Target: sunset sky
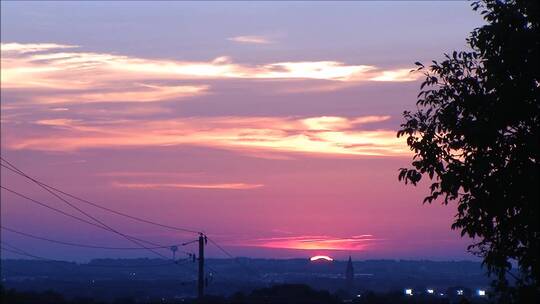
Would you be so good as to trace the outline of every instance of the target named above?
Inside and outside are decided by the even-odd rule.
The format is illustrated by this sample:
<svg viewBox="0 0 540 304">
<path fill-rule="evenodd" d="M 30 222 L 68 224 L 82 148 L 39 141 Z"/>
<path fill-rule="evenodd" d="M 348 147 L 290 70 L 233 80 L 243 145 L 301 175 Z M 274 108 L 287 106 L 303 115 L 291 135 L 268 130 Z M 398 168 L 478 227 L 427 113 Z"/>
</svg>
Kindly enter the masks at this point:
<svg viewBox="0 0 540 304">
<path fill-rule="evenodd" d="M 449 229 L 456 206 L 421 205 L 427 191 L 426 182 L 415 188 L 397 182 L 398 168 L 409 165 L 412 156 L 403 139 L 395 138 L 403 110 L 413 109 L 422 75 L 410 73 L 415 61 L 441 60 L 443 53 L 466 48 L 465 37 L 483 21 L 466 2 L 257 2 L 253 3 L 123 2 L 110 3 L 24 2 L 1 2 L 1 96 L 2 156 L 33 177 L 68 192 L 116 210 L 166 224 L 203 230 L 236 256 L 281 258 L 326 255 L 340 259 L 351 255 L 356 259 L 394 258 L 419 259 L 471 259 L 465 250 L 468 241 Z M 2 190 L 2 226 L 58 240 L 110 246 L 134 245 L 121 237 L 49 211 Z M 2 239 L 41 256 L 74 260 L 102 257 L 153 256 L 148 251 L 110 251 L 73 248 L 30 239 L 2 230 Z M 191 235 L 134 222 L 85 205 L 79 206 L 122 232 L 164 244 L 175 244 L 195 238 Z M 70 213 L 77 213 L 43 190 L 3 168 L 2 185 Z M 215 247 L 208 247 L 210 257 L 224 257 Z"/>
</svg>

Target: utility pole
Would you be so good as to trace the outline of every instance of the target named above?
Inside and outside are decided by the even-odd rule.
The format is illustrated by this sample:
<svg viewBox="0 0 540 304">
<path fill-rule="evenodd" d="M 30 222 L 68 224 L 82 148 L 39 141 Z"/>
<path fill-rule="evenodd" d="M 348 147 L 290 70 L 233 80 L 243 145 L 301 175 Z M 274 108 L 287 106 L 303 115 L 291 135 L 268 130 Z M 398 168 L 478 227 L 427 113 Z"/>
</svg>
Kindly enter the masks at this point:
<svg viewBox="0 0 540 304">
<path fill-rule="evenodd" d="M 198 271 L 198 297 L 199 301 L 201 301 L 204 295 L 204 287 L 205 283 L 204 272 L 204 246 L 206 245 L 207 241 L 207 237 L 202 233 L 200 233 L 198 241 L 199 246 Z"/>
</svg>

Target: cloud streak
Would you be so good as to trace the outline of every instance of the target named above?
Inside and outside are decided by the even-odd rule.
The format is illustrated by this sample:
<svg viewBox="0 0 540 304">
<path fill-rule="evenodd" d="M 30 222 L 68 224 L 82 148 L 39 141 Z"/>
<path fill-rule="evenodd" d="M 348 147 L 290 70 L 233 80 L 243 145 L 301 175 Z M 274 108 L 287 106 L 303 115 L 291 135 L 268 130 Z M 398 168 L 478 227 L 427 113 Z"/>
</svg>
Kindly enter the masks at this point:
<svg viewBox="0 0 540 304">
<path fill-rule="evenodd" d="M 28 130 L 24 136 L 12 136 L 9 132 L 5 138 L 6 147 L 16 150 L 34 150 L 67 152 L 85 149 L 109 148 L 161 147 L 166 146 L 185 145 L 200 146 L 231 150 L 254 155 L 258 152 L 299 153 L 314 155 L 331 155 L 335 157 L 384 156 L 401 156 L 409 153 L 405 143 L 395 137 L 395 130 L 363 130 L 363 124 L 386 121 L 390 116 L 340 117 L 228 117 L 193 117 L 176 119 L 97 121 L 81 121 L 61 118 L 35 121 L 42 128 Z"/>
<path fill-rule="evenodd" d="M 372 81 L 414 81 L 416 76 L 406 73 L 404 69 L 394 69 L 384 70 L 371 65 L 351 64 L 333 60 L 317 61 L 286 61 L 252 65 L 235 63 L 229 57 L 223 56 L 210 61 L 180 61 L 160 59 L 151 59 L 107 53 L 83 52 L 76 46 L 50 43 L 36 44 L 2 43 L 2 59 L 1 84 L 3 90 L 22 89 L 46 90 L 41 96 L 28 97 L 33 103 L 77 103 L 100 102 L 152 102 L 164 100 L 173 100 L 202 95 L 208 92 L 211 86 L 204 81 L 237 79 L 252 80 L 264 79 L 284 81 L 295 80 L 320 80 L 338 83 L 360 83 Z M 260 43 L 265 40 L 257 36 L 241 36 L 245 42 Z"/>
<path fill-rule="evenodd" d="M 349 157 L 372 156 L 397 156 L 409 154 L 405 144 L 395 137 L 395 130 L 364 128 L 365 124 L 387 121 L 390 116 L 371 116 L 351 117 L 329 116 L 248 117 L 242 116 L 194 117 L 174 118 L 174 113 L 158 116 L 172 109 L 155 103 L 163 101 L 176 101 L 215 93 L 215 81 L 243 80 L 247 81 L 272 80 L 275 85 L 268 87 L 279 90 L 279 84 L 302 87 L 308 80 L 322 83 L 355 85 L 371 81 L 413 81 L 403 70 L 382 70 L 374 66 L 348 64 L 337 61 L 287 61 L 253 65 L 234 63 L 228 56 L 205 62 L 150 59 L 107 53 L 83 52 L 76 46 L 50 43 L 40 44 L 2 43 L 2 89 L 16 97 L 15 101 L 3 100 L 3 110 L 10 109 L 10 115 L 25 114 L 16 108 L 40 105 L 63 110 L 41 114 L 29 124 L 29 115 L 17 121 L 15 116 L 2 116 L 2 124 L 14 131 L 3 133 L 5 146 L 10 149 L 68 152 L 90 149 L 157 147 L 184 145 L 198 146 L 237 151 L 249 155 L 277 158 L 285 158 L 298 153 L 316 156 Z M 69 110 L 80 104 L 87 105 L 97 103 L 129 103 L 121 109 L 99 105 L 85 106 L 83 114 Z M 17 129 L 11 129 L 17 123 Z"/>
<path fill-rule="evenodd" d="M 63 49 L 76 48 L 79 46 L 71 45 L 64 45 L 52 43 L 32 43 L 28 44 L 14 43 L 2 43 L 0 46 L 1 52 L 6 54 L 12 52 L 19 53 L 36 52 L 52 50 L 57 49 Z"/>
<path fill-rule="evenodd" d="M 227 40 L 231 41 L 244 44 L 270 44 L 274 42 L 264 36 L 260 36 L 249 35 L 245 36 L 237 36 L 229 38 Z"/>
<path fill-rule="evenodd" d="M 141 189 L 152 189 L 181 188 L 204 189 L 227 190 L 247 190 L 259 188 L 265 186 L 262 184 L 234 183 L 215 183 L 211 184 L 205 183 L 206 184 L 184 183 L 131 183 L 113 182 L 111 186 L 118 188 Z"/>
<path fill-rule="evenodd" d="M 371 246 L 374 241 L 378 241 L 381 240 L 376 238 L 372 235 L 361 235 L 357 236 L 354 236 L 342 238 L 327 236 L 302 236 L 282 237 L 262 238 L 238 242 L 233 244 L 237 246 L 246 246 L 283 249 L 310 250 L 336 250 L 361 251 L 366 249 Z"/>
<path fill-rule="evenodd" d="M 82 103 L 105 102 L 154 102 L 164 100 L 171 100 L 186 97 L 202 95 L 207 92 L 209 86 L 205 85 L 189 85 L 169 86 L 142 84 L 134 84 L 129 90 L 123 91 L 96 92 L 86 93 L 82 92 L 74 94 L 72 93 L 48 96 L 39 96 L 40 103 L 48 104 L 63 103 Z"/>
</svg>

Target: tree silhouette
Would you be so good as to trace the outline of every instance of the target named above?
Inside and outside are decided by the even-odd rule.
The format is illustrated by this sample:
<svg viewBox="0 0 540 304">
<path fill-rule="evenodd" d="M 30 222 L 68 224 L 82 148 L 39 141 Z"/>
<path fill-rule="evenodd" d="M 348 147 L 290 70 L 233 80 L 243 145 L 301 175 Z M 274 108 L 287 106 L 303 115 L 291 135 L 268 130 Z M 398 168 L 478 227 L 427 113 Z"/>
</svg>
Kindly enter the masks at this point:
<svg viewBox="0 0 540 304">
<path fill-rule="evenodd" d="M 517 302 L 539 296 L 539 268 L 539 162 L 540 24 L 540 1 L 512 0 L 487 0 L 472 3 L 473 10 L 480 12 L 487 24 L 472 31 L 467 41 L 471 50 L 446 54 L 443 62 L 434 61 L 429 67 L 417 62 L 418 70 L 423 72 L 426 77 L 420 88 L 415 112 L 404 111 L 405 121 L 398 132 L 398 137 L 405 136 L 409 147 L 414 153 L 412 168 L 400 168 L 399 180 L 416 185 L 424 175 L 430 178 L 429 194 L 423 201 L 429 203 L 439 199 L 445 204 L 457 202 L 457 214 L 451 229 L 460 229 L 462 234 L 474 238 L 475 243 L 469 246 L 469 250 L 482 258 L 490 275 L 495 275 L 494 284 L 499 292 L 499 302 Z M 516 261 L 519 271 L 514 279 L 519 292 L 510 288 L 508 279 L 513 275 L 511 261 Z"/>
</svg>

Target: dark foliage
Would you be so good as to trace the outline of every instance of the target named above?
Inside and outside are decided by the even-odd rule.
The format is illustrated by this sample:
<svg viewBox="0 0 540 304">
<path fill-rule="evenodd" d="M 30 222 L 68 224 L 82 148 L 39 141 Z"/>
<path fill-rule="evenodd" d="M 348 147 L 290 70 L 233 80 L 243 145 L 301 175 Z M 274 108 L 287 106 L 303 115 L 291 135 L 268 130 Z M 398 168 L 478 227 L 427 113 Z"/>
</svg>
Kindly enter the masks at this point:
<svg viewBox="0 0 540 304">
<path fill-rule="evenodd" d="M 60 294 L 52 291 L 40 292 L 22 292 L 11 289 L 5 289 L 0 285 L 0 303 L 19 304 L 104 304 L 104 302 L 96 301 L 92 299 L 82 298 L 78 298 L 71 300 L 67 300 Z"/>
<path fill-rule="evenodd" d="M 238 304 L 320 304 L 326 304 L 341 303 L 340 299 L 333 295 L 325 291 L 318 291 L 314 290 L 308 286 L 299 284 L 286 284 L 282 285 L 276 285 L 269 288 L 264 288 L 253 291 L 250 295 L 246 296 L 239 294 L 236 295 L 231 298 L 231 303 Z"/>
<path fill-rule="evenodd" d="M 354 304 L 447 304 L 451 303 L 484 304 L 489 303 L 484 299 L 474 299 L 470 301 L 463 297 L 450 299 L 429 295 L 420 295 L 412 297 L 404 295 L 403 292 L 395 292 L 380 294 L 371 292 L 365 293 L 360 297 L 345 301 L 349 297 L 342 298 L 324 291 L 319 291 L 302 284 L 284 284 L 255 290 L 248 294 L 239 292 L 227 298 L 216 296 L 206 296 L 200 301 L 196 299 L 161 299 L 137 301 L 130 298 L 122 298 L 109 302 L 102 302 L 87 298 L 76 298 L 68 300 L 61 295 L 52 291 L 44 292 L 22 292 L 11 289 L 5 290 L 0 287 L 0 302 L 14 304 L 143 304 L 210 304 L 335 304 L 347 302 Z"/>
<path fill-rule="evenodd" d="M 201 302 L 194 299 L 173 300 L 169 299 L 165 300 L 144 301 L 144 303 L 198 303 L 217 304 L 221 303 L 240 304 L 316 304 L 337 304 L 342 302 L 337 297 L 325 291 L 317 291 L 305 285 L 297 284 L 286 284 L 282 285 L 278 285 L 268 288 L 256 289 L 246 296 L 242 293 L 238 293 L 228 298 L 212 296 L 205 297 Z M 6 290 L 0 287 L 0 297 L 1 303 L 20 304 L 104 304 L 107 302 L 100 302 L 90 299 L 77 298 L 70 300 L 65 299 L 62 295 L 51 291 L 43 292 L 23 292 L 10 289 Z M 129 298 L 123 298 L 112 301 L 112 304 L 131 304 L 142 303 Z"/>
<path fill-rule="evenodd" d="M 490 274 L 494 275 L 500 302 L 529 302 L 538 295 L 540 274 L 539 263 L 539 190 L 540 60 L 540 1 L 510 0 L 506 1 L 487 0 L 473 3 L 472 8 L 483 15 L 487 24 L 474 30 L 467 41 L 472 50 L 447 54 L 442 62 L 433 61 L 429 67 L 416 63 L 426 77 L 419 92 L 416 112 L 404 112 L 405 120 L 397 136 L 407 136 L 407 143 L 414 154 L 412 168 L 401 168 L 399 180 L 416 185 L 425 175 L 431 179 L 430 194 L 424 201 L 430 203 L 439 199 L 445 204 L 457 202 L 457 213 L 452 228 L 461 230 L 462 234 L 475 239 L 469 250 L 482 258 Z M 513 280 L 519 288 L 509 288 L 509 277 L 519 273 Z M 511 272 L 511 261 L 516 261 L 519 268 L 517 272 Z"/>
</svg>

